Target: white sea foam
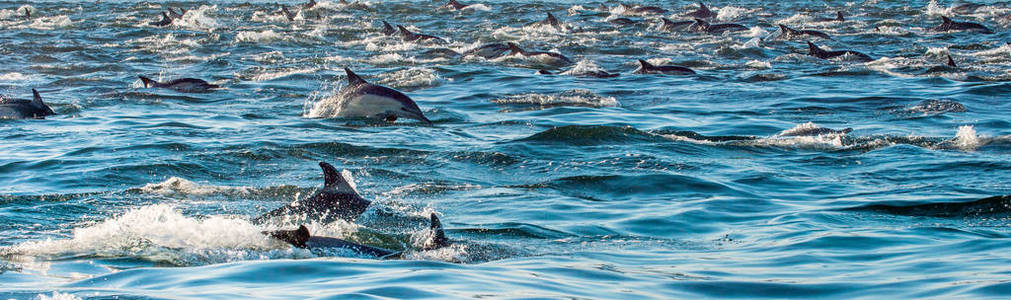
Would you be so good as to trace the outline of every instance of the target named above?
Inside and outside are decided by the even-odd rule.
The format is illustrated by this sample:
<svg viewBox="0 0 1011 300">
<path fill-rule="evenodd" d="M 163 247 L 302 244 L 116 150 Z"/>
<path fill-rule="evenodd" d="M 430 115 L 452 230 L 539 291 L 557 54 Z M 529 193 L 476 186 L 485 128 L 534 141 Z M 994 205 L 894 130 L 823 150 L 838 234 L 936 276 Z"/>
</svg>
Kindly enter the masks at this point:
<svg viewBox="0 0 1011 300">
<path fill-rule="evenodd" d="M 236 35 L 235 42 L 263 43 L 267 43 L 283 39 L 281 35 L 277 33 L 272 30 L 266 30 L 258 32 L 254 31 L 244 31 L 240 32 Z"/>
<path fill-rule="evenodd" d="M 157 183 L 149 183 L 138 189 L 145 193 L 157 194 L 165 196 L 177 196 L 181 195 L 194 196 L 203 196 L 215 194 L 248 194 L 252 192 L 252 188 L 248 187 L 235 187 L 200 184 L 178 177 L 170 177 L 164 181 Z"/>
<path fill-rule="evenodd" d="M 972 125 L 964 125 L 959 127 L 955 136 L 953 140 L 953 145 L 957 148 L 964 151 L 972 151 L 979 147 L 983 144 L 982 138 L 978 135 L 976 131 Z"/>
<path fill-rule="evenodd" d="M 402 88 L 415 89 L 431 87 L 440 85 L 444 80 L 434 70 L 426 68 L 409 68 L 391 72 L 383 73 L 376 76 L 374 83 L 394 88 Z"/>
<path fill-rule="evenodd" d="M 545 106 L 578 106 L 601 107 L 611 107 L 620 105 L 614 97 L 603 97 L 595 94 L 591 91 L 587 90 L 576 89 L 554 94 L 543 94 L 535 93 L 515 95 L 502 98 L 492 99 L 491 102 L 502 104 L 531 104 Z"/>
<path fill-rule="evenodd" d="M 81 298 L 72 294 L 62 293 L 54 291 L 52 294 L 40 294 L 34 299 L 41 300 L 81 300 Z"/>
</svg>

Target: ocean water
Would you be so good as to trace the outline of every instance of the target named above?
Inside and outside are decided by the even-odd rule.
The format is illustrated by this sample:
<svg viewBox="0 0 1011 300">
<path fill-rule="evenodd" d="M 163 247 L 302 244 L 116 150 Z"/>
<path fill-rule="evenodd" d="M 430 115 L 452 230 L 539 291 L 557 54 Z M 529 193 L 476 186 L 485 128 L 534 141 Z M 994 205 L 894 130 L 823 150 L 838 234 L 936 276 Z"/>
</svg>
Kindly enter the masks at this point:
<svg viewBox="0 0 1011 300">
<path fill-rule="evenodd" d="M 714 23 L 733 22 L 748 26 L 747 31 L 715 35 L 660 31 L 660 16 L 682 21 L 697 5 L 690 1 L 645 2 L 671 10 L 663 15 L 635 15 L 611 2 L 545 1 L 463 1 L 474 5 L 460 11 L 446 9 L 442 1 L 366 1 L 367 9 L 327 0 L 308 10 L 287 1 L 296 18 L 290 22 L 272 1 L 2 1 L 0 9 L 0 95 L 26 99 L 36 87 L 58 115 L 41 120 L 0 120 L 0 299 L 206 299 L 555 298 L 578 299 L 763 298 L 1011 298 L 1011 171 L 1011 46 L 1007 45 L 1011 3 L 998 1 L 967 12 L 949 1 L 722 1 L 707 4 L 719 14 Z M 310 194 L 322 185 L 321 160 L 345 171 L 372 206 L 356 222 L 306 223 L 313 233 L 406 252 L 404 259 L 382 260 L 345 251 L 310 251 L 271 240 L 259 232 L 297 224 L 252 225 L 250 218 Z M 334 117 L 337 91 L 346 83 L 345 66 L 372 82 L 396 88 L 415 100 L 434 125 L 402 120 L 389 124 Z M 463 52 L 484 43 L 509 41 L 531 50 L 562 52 L 575 62 L 564 66 L 539 57 L 509 56 L 491 59 L 439 55 L 441 47 Z M 862 51 L 874 61 L 811 58 L 804 40 L 780 40 L 777 24 L 829 33 L 832 40 L 812 40 L 826 49 Z M 161 80 L 198 77 L 224 87 L 213 92 L 192 94 L 143 87 L 138 74 Z M 383 20 L 447 39 L 447 45 L 407 43 L 380 33 Z M 420 251 L 431 213 L 439 214 L 453 245 L 438 250 Z M 997 33 L 931 32 L 943 16 L 985 24 Z M 697 75 L 633 75 L 638 60 L 691 67 Z M 150 26 L 167 7 L 186 8 L 188 13 L 168 27 Z M 551 11 L 566 25 L 561 29 L 533 25 Z M 575 76 L 595 69 L 621 74 L 616 79 Z M 624 27 L 607 22 L 623 16 L 641 23 Z M 843 10 L 848 20 L 819 22 Z M 538 68 L 563 74 L 538 76 Z M 959 67 L 944 66 L 949 54 Z"/>
</svg>

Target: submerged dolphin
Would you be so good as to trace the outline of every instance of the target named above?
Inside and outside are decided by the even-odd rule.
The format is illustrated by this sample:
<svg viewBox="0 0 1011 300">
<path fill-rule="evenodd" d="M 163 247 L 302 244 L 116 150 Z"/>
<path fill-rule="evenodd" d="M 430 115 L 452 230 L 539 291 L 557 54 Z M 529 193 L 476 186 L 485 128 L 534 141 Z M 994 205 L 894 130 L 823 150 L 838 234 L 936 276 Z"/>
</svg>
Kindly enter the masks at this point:
<svg viewBox="0 0 1011 300">
<path fill-rule="evenodd" d="M 661 30 L 670 32 L 679 30 L 691 25 L 695 23 L 695 21 L 673 21 L 669 19 L 665 18 L 661 18 L 662 22 Z"/>
<path fill-rule="evenodd" d="M 364 245 L 336 238 L 316 236 L 312 236 L 309 231 L 303 224 L 298 229 L 292 230 L 281 230 L 266 232 L 263 233 L 299 248 L 310 249 L 323 249 L 327 248 L 336 249 L 347 249 L 362 255 L 367 255 L 382 259 L 393 258 L 399 258 L 404 252 L 389 249 Z M 449 240 L 446 238 L 445 233 L 440 221 L 434 212 L 430 217 L 432 235 L 430 239 L 422 246 L 422 250 L 432 250 L 444 247 L 449 245 Z"/>
<path fill-rule="evenodd" d="M 371 202 L 365 199 L 358 194 L 336 168 L 325 162 L 320 162 L 319 165 L 322 169 L 324 176 L 324 186 L 311 197 L 299 200 L 266 213 L 254 219 L 253 224 L 259 224 L 276 217 L 290 215 L 297 215 L 304 216 L 309 220 L 325 223 L 329 223 L 340 219 L 351 222 L 362 214 L 369 206 Z"/>
<path fill-rule="evenodd" d="M 396 29 L 391 26 L 386 20 L 382 21 L 384 29 L 381 31 L 384 35 L 389 36 L 394 35 L 392 34 L 396 33 Z"/>
<path fill-rule="evenodd" d="M 510 42 L 506 44 L 509 45 L 510 55 L 514 55 L 519 54 L 528 57 L 533 56 L 544 55 L 553 58 L 559 62 L 567 64 L 573 63 L 573 61 L 567 57 L 561 54 L 552 52 L 538 51 L 527 51 L 521 48 L 515 43 Z"/>
<path fill-rule="evenodd" d="M 424 34 L 414 33 L 410 31 L 403 26 L 397 24 L 397 27 L 404 41 L 408 42 L 412 42 L 430 40 L 443 43 L 447 43 L 444 39 L 431 35 Z"/>
<path fill-rule="evenodd" d="M 778 24 L 781 30 L 781 38 L 790 39 L 800 37 L 805 35 L 827 39 L 832 39 L 829 35 L 824 33 L 820 31 L 812 30 L 797 30 L 786 26 L 782 24 Z"/>
<path fill-rule="evenodd" d="M 455 0 L 449 0 L 449 1 L 446 6 L 450 7 L 457 10 L 461 10 L 469 6 L 471 5 L 469 5 L 463 4 Z"/>
<path fill-rule="evenodd" d="M 939 32 L 956 31 L 972 31 L 979 32 L 985 34 L 994 34 L 991 30 L 983 25 L 977 23 L 969 22 L 958 22 L 954 21 L 947 17 L 942 16 L 942 24 L 930 30 Z"/>
<path fill-rule="evenodd" d="M 639 69 L 636 70 L 632 73 L 641 74 L 658 74 L 681 75 L 686 75 L 695 74 L 695 72 L 687 67 L 667 65 L 663 66 L 655 66 L 644 60 L 640 59 L 638 61 L 640 65 Z"/>
<path fill-rule="evenodd" d="M 638 21 L 623 17 L 619 17 L 621 18 L 616 18 L 609 21 L 608 22 L 613 24 L 625 26 L 629 26 L 638 24 Z"/>
<path fill-rule="evenodd" d="M 157 26 L 162 27 L 160 26 L 165 26 L 170 25 L 173 21 L 173 20 L 166 12 L 162 12 L 162 20 L 158 21 L 149 22 L 148 25 Z"/>
<path fill-rule="evenodd" d="M 340 117 L 377 118 L 392 122 L 400 118 L 409 118 L 432 124 L 430 120 L 426 118 L 415 102 L 407 96 L 396 90 L 382 86 L 370 84 L 349 69 L 345 68 L 348 78 L 348 85 L 338 92 L 339 99 L 343 99 L 339 112 Z"/>
<path fill-rule="evenodd" d="M 716 18 L 717 14 L 709 9 L 708 7 L 701 2 L 698 2 L 699 6 L 697 10 L 687 14 L 690 17 L 703 19 L 708 18 Z"/>
<path fill-rule="evenodd" d="M 0 119 L 27 119 L 31 118 L 38 119 L 44 119 L 45 116 L 51 115 L 55 115 L 55 112 L 47 105 L 43 101 L 39 93 L 34 89 L 32 89 L 33 95 L 33 100 L 28 100 L 8 99 L 0 98 Z"/>
<path fill-rule="evenodd" d="M 185 15 L 186 11 L 185 9 L 179 8 L 180 12 L 176 12 L 172 7 L 168 7 L 167 10 L 172 19 L 179 19 L 183 17 Z"/>
<path fill-rule="evenodd" d="M 732 23 L 711 24 L 701 19 L 695 18 L 695 24 L 690 26 L 689 30 L 698 32 L 715 33 L 721 33 L 729 31 L 739 31 L 748 30 L 748 27 L 740 24 Z"/>
<path fill-rule="evenodd" d="M 192 93 L 199 92 L 208 92 L 212 89 L 218 89 L 220 86 L 209 83 L 201 79 L 191 78 L 185 78 L 177 79 L 162 83 L 156 81 L 144 76 L 138 76 L 142 81 L 145 87 L 146 88 L 151 87 L 171 89 L 180 92 Z"/>
<path fill-rule="evenodd" d="M 620 5 L 624 10 L 628 12 L 642 14 L 640 13 L 659 14 L 663 14 L 667 13 L 667 10 L 656 6 L 631 5 L 620 3 Z"/>
<path fill-rule="evenodd" d="M 487 43 L 479 46 L 475 48 L 464 52 L 463 55 L 469 55 L 482 57 L 486 59 L 491 59 L 499 57 L 512 48 L 509 45 L 504 43 Z"/>
<path fill-rule="evenodd" d="M 863 53 L 855 51 L 850 50 L 834 51 L 827 51 L 820 48 L 808 41 L 809 51 L 808 55 L 824 59 L 828 59 L 849 54 L 858 58 L 862 61 L 872 61 L 873 59 L 869 56 Z"/>
</svg>

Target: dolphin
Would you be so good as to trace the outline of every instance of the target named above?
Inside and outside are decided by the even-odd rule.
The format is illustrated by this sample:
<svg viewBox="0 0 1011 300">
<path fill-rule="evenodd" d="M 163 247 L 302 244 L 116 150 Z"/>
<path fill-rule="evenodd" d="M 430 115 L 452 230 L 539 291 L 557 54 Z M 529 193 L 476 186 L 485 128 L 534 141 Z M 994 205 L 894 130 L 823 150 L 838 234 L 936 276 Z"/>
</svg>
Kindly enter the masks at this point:
<svg viewBox="0 0 1011 300">
<path fill-rule="evenodd" d="M 617 73 L 611 73 L 604 71 L 599 70 L 585 71 L 580 71 L 570 70 L 570 75 L 578 77 L 584 77 L 607 78 L 611 78 L 621 76 Z M 547 75 L 563 75 L 564 72 L 553 73 L 550 71 L 543 69 L 539 69 L 536 74 Z"/>
<path fill-rule="evenodd" d="M 317 4 L 315 0 L 309 0 L 309 2 L 303 5 L 305 6 L 302 6 L 306 9 L 310 9 L 316 6 L 316 4 Z"/>
<path fill-rule="evenodd" d="M 362 214 L 369 206 L 371 202 L 365 199 L 358 194 L 336 168 L 325 162 L 320 162 L 319 165 L 322 169 L 324 176 L 324 186 L 311 197 L 299 200 L 266 213 L 252 220 L 253 224 L 261 224 L 270 219 L 281 216 L 292 215 L 304 216 L 309 220 L 325 223 L 329 223 L 340 219 L 351 222 Z"/>
<path fill-rule="evenodd" d="M 620 6 L 624 8 L 628 12 L 640 14 L 644 13 L 653 14 L 663 14 L 667 13 L 667 10 L 656 6 L 631 5 L 620 3 Z"/>
<path fill-rule="evenodd" d="M 161 27 L 162 26 L 166 26 L 171 24 L 173 20 L 166 12 L 162 12 L 162 20 L 158 21 L 149 22 L 148 25 L 157 26 Z"/>
<path fill-rule="evenodd" d="M 985 34 L 994 34 L 991 30 L 983 25 L 977 23 L 969 22 L 958 22 L 952 21 L 949 17 L 942 16 L 942 24 L 930 30 L 938 32 L 957 31 L 973 31 Z"/>
<path fill-rule="evenodd" d="M 842 11 L 837 11 L 835 17 L 829 18 L 822 17 L 818 17 L 813 21 L 818 22 L 841 22 L 845 21 Z"/>
<path fill-rule="evenodd" d="M 563 27 L 561 23 L 549 12 L 546 12 L 547 15 L 545 19 L 534 23 L 536 25 L 553 27 L 560 30 L 564 28 Z"/>
<path fill-rule="evenodd" d="M 954 68 L 957 68 L 957 66 L 950 55 L 947 55 L 947 66 Z"/>
<path fill-rule="evenodd" d="M 396 33 L 396 29 L 392 27 L 389 23 L 384 20 L 385 21 L 382 21 L 384 29 L 381 31 L 384 35 L 389 36 L 394 35 L 392 34 Z"/>
<path fill-rule="evenodd" d="M 168 7 L 167 10 L 172 19 L 178 19 L 182 18 L 186 11 L 185 9 L 179 8 L 180 12 L 176 12 L 172 7 Z"/>
<path fill-rule="evenodd" d="M 296 14 L 291 12 L 286 6 L 282 5 L 279 4 L 282 14 L 290 21 L 294 21 Z"/>
<path fill-rule="evenodd" d="M 455 0 L 449 0 L 449 1 L 446 6 L 450 7 L 457 10 L 461 10 L 471 5 L 463 4 Z"/>
<path fill-rule="evenodd" d="M 662 22 L 661 30 L 670 32 L 679 30 L 694 23 L 694 21 L 678 21 L 676 22 L 666 18 L 661 18 Z"/>
<path fill-rule="evenodd" d="M 697 10 L 687 14 L 690 17 L 703 19 L 710 18 L 715 18 L 717 15 L 717 13 L 712 11 L 705 5 L 701 2 L 698 2 L 699 6 Z"/>
<path fill-rule="evenodd" d="M 607 22 L 618 25 L 627 26 L 635 25 L 639 22 L 628 18 L 620 17 L 622 18 L 616 18 L 609 21 Z"/>
<path fill-rule="evenodd" d="M 341 105 L 339 112 L 341 117 L 379 118 L 393 123 L 399 118 L 406 118 L 418 120 L 429 124 L 433 124 L 422 112 L 415 102 L 407 96 L 396 90 L 382 86 L 370 84 L 349 69 L 345 68 L 348 78 L 348 85 L 338 92 L 338 97 L 344 101 Z"/>
<path fill-rule="evenodd" d="M 848 134 L 854 130 L 851 128 L 846 128 L 839 130 L 828 128 L 813 126 L 815 127 L 807 127 L 790 129 L 777 134 L 777 136 L 785 137 L 792 136 L 814 136 L 830 134 L 839 134 L 837 135 Z"/>
<path fill-rule="evenodd" d="M 144 76 L 138 76 L 144 84 L 145 88 L 151 87 L 172 89 L 179 92 L 190 93 L 209 92 L 210 90 L 219 88 L 220 86 L 209 83 L 201 79 L 191 78 L 185 78 L 177 79 L 162 83 L 156 81 Z"/>
<path fill-rule="evenodd" d="M 781 38 L 791 39 L 799 37 L 806 35 L 826 39 L 832 39 L 829 35 L 824 33 L 820 31 L 812 30 L 796 30 L 788 27 L 782 24 L 778 24 L 781 30 Z"/>
<path fill-rule="evenodd" d="M 45 116 L 51 115 L 55 115 L 55 112 L 47 105 L 43 101 L 39 93 L 34 89 L 32 89 L 33 95 L 33 100 L 7 99 L 0 97 L 0 119 L 27 119 L 31 118 L 38 119 L 44 119 Z"/>
<path fill-rule="evenodd" d="M 408 42 L 412 42 L 430 40 L 442 43 L 448 43 L 444 39 L 431 35 L 414 33 L 410 31 L 403 26 L 397 24 L 397 27 L 404 41 Z"/>
<path fill-rule="evenodd" d="M 509 45 L 504 43 L 487 43 L 479 46 L 475 48 L 464 52 L 463 55 L 469 55 L 482 57 L 486 59 L 491 59 L 499 57 L 512 48 Z"/>
<path fill-rule="evenodd" d="M 268 231 L 262 233 L 271 237 L 290 244 L 296 247 L 306 249 L 347 249 L 362 255 L 372 256 L 381 259 L 400 258 L 403 252 L 389 249 L 364 245 L 336 238 L 317 236 L 312 236 L 309 231 L 304 225 L 300 225 L 298 229 L 292 230 L 286 230 Z M 434 212 L 430 217 L 430 229 L 432 232 L 431 238 L 422 245 L 422 250 L 433 250 L 448 246 L 450 242 L 446 236 L 440 221 Z"/>
<path fill-rule="evenodd" d="M 25 13 L 24 18 L 26 19 L 30 19 L 31 17 L 31 10 L 27 7 L 25 7 Z"/>
<path fill-rule="evenodd" d="M 811 42 L 807 42 L 809 47 L 809 51 L 808 55 L 820 58 L 825 59 L 846 55 L 848 54 L 857 57 L 861 61 L 867 62 L 874 60 L 869 56 L 860 52 L 850 50 L 836 51 L 826 51 L 818 47 Z"/>
<path fill-rule="evenodd" d="M 974 12 L 978 9 L 985 6 L 983 4 L 965 3 L 952 7 L 951 11 L 962 14 L 969 14 Z"/>
<path fill-rule="evenodd" d="M 640 68 L 634 71 L 633 73 L 638 74 L 658 74 L 681 75 L 688 75 L 695 74 L 695 72 L 687 67 L 667 65 L 665 66 L 655 66 L 644 60 L 639 59 Z"/>
<path fill-rule="evenodd" d="M 346 7 L 354 9 L 368 9 L 368 5 L 367 4 L 356 1 L 357 2 L 351 3 L 347 2 L 347 0 L 340 0 L 340 4 L 344 5 Z"/>
<path fill-rule="evenodd" d="M 737 31 L 748 30 L 748 27 L 740 24 L 732 23 L 711 24 L 701 19 L 695 18 L 695 24 L 690 25 L 689 30 L 699 32 L 704 32 L 712 34 L 717 33 L 721 33 L 729 31 Z"/>
<path fill-rule="evenodd" d="M 551 52 L 539 51 L 526 51 L 521 48 L 516 44 L 512 42 L 506 43 L 509 47 L 510 52 L 511 51 L 509 55 L 514 55 L 519 54 L 527 57 L 541 55 L 545 55 L 553 58 L 562 63 L 569 64 L 573 63 L 573 61 L 567 57 L 561 54 Z"/>
</svg>

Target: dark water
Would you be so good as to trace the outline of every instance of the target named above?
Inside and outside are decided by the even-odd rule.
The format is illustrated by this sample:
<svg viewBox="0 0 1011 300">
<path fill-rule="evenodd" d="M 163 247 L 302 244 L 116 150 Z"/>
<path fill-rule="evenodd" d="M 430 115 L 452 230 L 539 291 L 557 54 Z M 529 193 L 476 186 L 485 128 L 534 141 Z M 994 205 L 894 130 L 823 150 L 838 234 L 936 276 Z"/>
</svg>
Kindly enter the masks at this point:
<svg viewBox="0 0 1011 300">
<path fill-rule="evenodd" d="M 288 21 L 271 2 L 48 2 L 0 2 L 0 88 L 7 97 L 28 98 L 36 87 L 59 115 L 42 120 L 2 120 L 0 128 L 0 297 L 5 298 L 424 298 L 854 298 L 989 298 L 1011 296 L 1009 205 L 1011 157 L 1011 46 L 1007 46 L 1010 6 L 1000 1 L 966 13 L 951 3 L 892 1 L 742 1 L 711 3 L 720 21 L 745 24 L 751 31 L 714 35 L 660 32 L 658 16 L 596 10 L 599 2 L 490 2 L 458 12 L 439 7 L 443 2 L 372 1 L 366 11 L 326 1 Z M 314 233 L 408 252 L 405 260 L 378 260 L 345 252 L 296 249 L 264 238 L 259 232 L 293 224 L 252 225 L 248 219 L 313 192 L 323 181 L 317 162 L 326 161 L 352 174 L 360 193 L 375 204 L 355 223 L 307 224 Z M 350 67 L 370 81 L 398 88 L 416 101 L 435 126 L 406 121 L 388 125 L 332 117 L 336 92 L 344 83 L 343 67 Z M 515 41 L 527 49 L 560 51 L 578 63 L 561 67 L 539 58 L 442 57 L 430 51 L 443 46 L 408 43 L 381 34 L 381 19 L 449 39 L 449 48 L 461 52 L 487 42 Z M 834 39 L 814 41 L 825 48 L 866 52 L 875 61 L 823 60 L 807 56 L 804 40 L 780 40 L 776 23 L 828 32 Z M 163 89 L 144 89 L 137 74 L 164 79 L 199 77 L 225 87 L 211 93 L 185 94 Z M 418 250 L 432 212 L 440 214 L 454 245 L 433 251 Z M 942 15 L 985 24 L 997 34 L 930 32 Z M 697 76 L 631 74 L 640 58 L 694 68 Z M 184 18 L 163 29 L 146 25 L 168 6 L 189 9 Z M 563 30 L 525 25 L 543 18 L 545 10 L 553 12 L 569 27 Z M 672 11 L 664 16 L 680 21 L 694 2 L 652 2 Z M 608 79 L 570 76 L 595 69 L 622 74 Z M 847 22 L 814 22 L 838 10 L 846 12 Z M 644 22 L 624 28 L 606 21 L 622 16 Z M 537 76 L 540 68 L 568 73 Z M 26 8 L 34 13 L 30 20 L 19 17 Z M 949 53 L 959 66 L 944 66 Z"/>
</svg>

